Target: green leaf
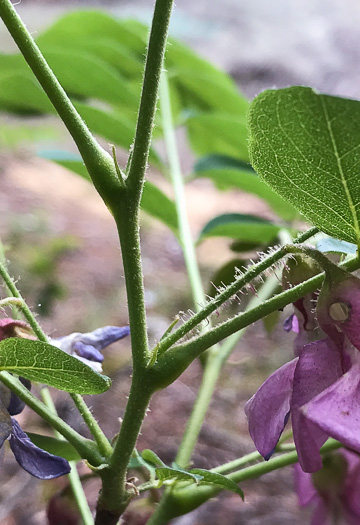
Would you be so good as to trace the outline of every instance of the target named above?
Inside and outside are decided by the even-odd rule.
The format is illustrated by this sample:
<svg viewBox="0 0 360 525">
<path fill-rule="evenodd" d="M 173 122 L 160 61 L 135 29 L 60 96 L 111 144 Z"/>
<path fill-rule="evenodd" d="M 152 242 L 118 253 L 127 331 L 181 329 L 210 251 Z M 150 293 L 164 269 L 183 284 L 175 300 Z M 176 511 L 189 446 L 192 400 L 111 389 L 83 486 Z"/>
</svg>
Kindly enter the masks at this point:
<svg viewBox="0 0 360 525">
<path fill-rule="evenodd" d="M 252 103 L 249 116 L 250 154 L 253 166 L 259 174 L 277 193 L 290 202 L 313 224 L 330 236 L 352 243 L 360 244 L 360 197 L 358 167 L 360 160 L 360 102 L 356 101 L 319 94 L 309 88 L 293 87 L 288 89 L 266 91 L 258 96 Z"/>
<path fill-rule="evenodd" d="M 60 82 L 69 95 L 75 95 L 93 98 L 108 102 L 112 104 L 133 108 L 136 113 L 138 105 L 140 93 L 140 87 L 130 83 L 126 80 L 109 64 L 85 51 L 77 51 L 76 47 L 71 50 L 61 48 L 43 49 L 44 56 Z M 75 67 L 68 67 L 71 63 Z"/>
<path fill-rule="evenodd" d="M 205 177 L 211 179 L 219 190 L 238 189 L 242 191 L 256 195 L 265 201 L 279 216 L 285 220 L 293 220 L 298 217 L 298 213 L 293 206 L 279 196 L 257 176 L 251 165 L 236 158 L 230 157 L 223 155 L 209 155 L 199 159 L 194 166 L 194 177 Z"/>
<path fill-rule="evenodd" d="M 30 439 L 35 445 L 51 454 L 59 456 L 64 458 L 70 461 L 79 461 L 82 459 L 74 447 L 66 440 L 60 439 L 54 437 L 46 436 L 34 433 L 26 432 Z"/>
<path fill-rule="evenodd" d="M 15 338 L 10 338 L 0 342 L 0 371 L 5 370 L 33 381 L 37 381 L 67 392 L 82 394 L 98 394 L 110 389 L 111 382 L 109 378 L 96 372 L 81 361 L 67 354 L 61 350 L 47 343 L 27 339 Z"/>
<path fill-rule="evenodd" d="M 180 469 L 167 467 L 156 468 L 156 474 L 158 478 L 161 482 L 173 480 L 176 481 L 192 481 L 197 483 L 202 480 L 203 476 Z"/>
<path fill-rule="evenodd" d="M 203 477 L 202 482 L 213 484 L 217 485 L 223 488 L 231 491 L 237 494 L 244 500 L 244 494 L 240 487 L 233 481 L 227 477 L 220 474 L 211 472 L 203 469 L 192 469 L 188 472 L 198 475 L 200 475 Z"/>
<path fill-rule="evenodd" d="M 220 215 L 214 218 L 207 223 L 202 230 L 199 236 L 200 241 L 209 237 L 228 237 L 247 242 L 257 242 L 261 244 L 269 243 L 275 239 L 281 227 L 267 220 L 256 216 L 244 214 L 231 213 Z"/>
<path fill-rule="evenodd" d="M 316 247 L 319 251 L 327 253 L 335 253 L 350 254 L 355 255 L 357 251 L 357 245 L 329 237 L 322 239 L 318 241 Z"/>
<path fill-rule="evenodd" d="M 85 166 L 78 154 L 75 154 L 60 150 L 41 150 L 37 152 L 38 156 L 51 161 L 69 170 L 78 175 L 91 182 L 91 179 Z"/>
<path fill-rule="evenodd" d="M 246 119 L 235 115 L 231 115 L 224 113 L 202 113 L 200 114 L 192 115 L 187 118 L 184 123 L 187 129 L 189 139 L 191 146 L 196 154 L 201 155 L 218 154 L 241 158 L 246 161 L 248 160 Z"/>
</svg>

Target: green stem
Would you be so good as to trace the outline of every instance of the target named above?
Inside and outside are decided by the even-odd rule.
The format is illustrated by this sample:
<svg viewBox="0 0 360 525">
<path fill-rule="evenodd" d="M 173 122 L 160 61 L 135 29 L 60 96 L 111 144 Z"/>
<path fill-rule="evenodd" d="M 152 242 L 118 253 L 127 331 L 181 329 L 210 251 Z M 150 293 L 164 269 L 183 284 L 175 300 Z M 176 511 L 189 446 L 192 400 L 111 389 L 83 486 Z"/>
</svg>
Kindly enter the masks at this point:
<svg viewBox="0 0 360 525">
<path fill-rule="evenodd" d="M 182 248 L 195 306 L 196 310 L 199 311 L 206 301 L 197 260 L 188 218 L 184 186 L 175 136 L 167 75 L 163 70 L 160 86 L 160 105 L 164 137 L 169 166 L 169 171 L 175 195 L 175 202 L 178 220 L 179 234 L 180 241 Z"/>
<path fill-rule="evenodd" d="M 77 394 L 70 394 L 80 414 L 87 425 L 97 444 L 98 448 L 100 452 L 105 458 L 111 455 L 113 451 L 113 449 L 109 441 L 101 429 L 81 395 Z"/>
<path fill-rule="evenodd" d="M 70 461 L 71 470 L 68 476 L 69 482 L 77 505 L 84 525 L 94 525 L 94 521 L 92 513 L 89 507 L 87 499 L 83 489 L 79 474 L 77 470 L 77 465 L 76 461 Z"/>
<path fill-rule="evenodd" d="M 10 0 L 0 0 L 0 15 L 3 21 L 28 64 L 73 138 L 83 159 L 96 188 L 105 202 L 113 209 L 118 203 L 118 196 L 121 192 L 121 185 L 117 175 L 113 160 L 109 154 L 99 145 L 76 110 L 43 56 L 35 42 L 18 15 Z"/>
<path fill-rule="evenodd" d="M 0 263 L 0 275 L 13 298 L 17 299 L 19 301 L 16 305 L 23 313 L 25 317 L 29 323 L 32 329 L 39 340 L 44 342 L 48 342 L 47 338 L 30 309 L 27 305 L 9 274 L 5 266 Z"/>
<path fill-rule="evenodd" d="M 94 522 L 91 511 L 89 507 L 77 469 L 77 465 L 76 461 L 71 461 L 70 464 L 71 469 L 68 475 L 69 482 L 82 519 L 84 525 L 94 525 Z M 45 404 L 48 408 L 53 414 L 57 415 L 57 411 L 49 390 L 46 386 L 41 389 L 41 395 Z M 59 438 L 62 438 L 61 434 L 54 429 L 54 435 Z"/>
<path fill-rule="evenodd" d="M 226 301 L 233 296 L 247 284 L 288 254 L 285 245 L 267 257 L 249 268 L 244 274 L 217 296 L 208 303 L 205 307 L 186 322 L 178 329 L 161 341 L 160 341 L 158 350 L 160 354 L 164 352 L 187 334 L 194 328 L 201 323 Z M 298 244 L 304 242 L 318 232 L 318 228 L 312 228 L 299 236 L 293 243 Z"/>
<path fill-rule="evenodd" d="M 238 458 L 232 461 L 211 469 L 211 472 L 213 472 L 225 475 L 232 471 L 252 462 L 261 460 L 263 459 L 260 453 L 256 451 L 248 454 L 240 458 Z"/>
<path fill-rule="evenodd" d="M 243 335 L 246 329 L 244 328 L 226 340 L 223 346 L 215 353 L 210 356 L 206 363 L 202 380 L 195 403 L 184 434 L 176 459 L 177 464 L 185 468 L 190 461 L 192 452 L 195 446 L 210 402 L 221 371 L 224 364 L 228 358 L 234 347 Z M 249 303 L 248 308 L 250 309 L 254 307 L 271 296 L 279 282 L 275 277 L 269 279 L 260 289 L 257 297 L 255 296 Z"/>
<path fill-rule="evenodd" d="M 144 79 L 133 150 L 127 168 L 126 190 L 120 206 L 112 211 L 118 228 L 122 252 L 126 287 L 127 291 L 130 329 L 133 360 L 133 377 L 128 401 L 120 430 L 108 468 L 101 472 L 103 483 L 97 509 L 96 524 L 111 525 L 116 523 L 129 502 L 125 484 L 128 464 L 136 442 L 154 388 L 151 383 L 153 377 L 151 370 L 147 368 L 150 358 L 148 346 L 139 231 L 139 206 L 147 163 L 157 102 L 160 78 L 166 46 L 168 29 L 173 4 L 173 0 L 156 0 L 145 68 Z"/>
<path fill-rule="evenodd" d="M 104 459 L 98 451 L 96 445 L 92 441 L 85 438 L 79 434 L 50 410 L 30 392 L 28 390 L 17 378 L 5 371 L 1 371 L 0 374 L 0 380 L 7 386 L 32 409 L 46 421 L 66 439 L 71 443 L 78 452 L 82 458 L 87 459 L 91 465 L 98 466 L 102 464 Z"/>
<path fill-rule="evenodd" d="M 129 164 L 126 170 L 128 174 L 126 182 L 127 187 L 131 189 L 136 198 L 136 206 L 140 203 L 142 188 L 147 165 L 157 104 L 158 94 L 166 47 L 169 24 L 173 5 L 173 0 L 156 0 L 146 60 L 142 92 L 132 153 L 129 159 Z"/>
</svg>

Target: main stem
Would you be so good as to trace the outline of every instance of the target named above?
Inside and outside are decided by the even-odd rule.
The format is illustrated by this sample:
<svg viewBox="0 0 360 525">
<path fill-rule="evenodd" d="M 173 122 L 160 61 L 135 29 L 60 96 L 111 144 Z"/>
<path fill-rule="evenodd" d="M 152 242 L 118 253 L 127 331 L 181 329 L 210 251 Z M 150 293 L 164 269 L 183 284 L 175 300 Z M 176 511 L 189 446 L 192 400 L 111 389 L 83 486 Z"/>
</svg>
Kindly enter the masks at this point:
<svg viewBox="0 0 360 525">
<path fill-rule="evenodd" d="M 126 189 L 113 213 L 118 228 L 122 254 L 128 302 L 129 319 L 133 360 L 133 377 L 129 397 L 119 435 L 114 446 L 114 450 L 109 462 L 109 468 L 101 472 L 103 484 L 97 507 L 96 525 L 115 525 L 128 504 L 132 495 L 126 492 L 126 477 L 128 465 L 153 391 L 151 371 L 148 367 L 150 356 L 148 346 L 140 241 L 139 208 L 150 146 L 155 115 L 161 74 L 166 46 L 169 23 L 174 0 L 156 0 L 146 62 L 142 92 L 133 149 L 127 169 Z"/>
</svg>

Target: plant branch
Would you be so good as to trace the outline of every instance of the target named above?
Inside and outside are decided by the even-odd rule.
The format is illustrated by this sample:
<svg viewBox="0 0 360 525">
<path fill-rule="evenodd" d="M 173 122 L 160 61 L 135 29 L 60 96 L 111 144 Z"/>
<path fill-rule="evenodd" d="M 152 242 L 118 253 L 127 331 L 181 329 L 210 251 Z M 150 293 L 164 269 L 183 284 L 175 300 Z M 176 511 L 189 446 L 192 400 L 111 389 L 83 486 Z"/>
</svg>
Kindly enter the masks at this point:
<svg viewBox="0 0 360 525">
<path fill-rule="evenodd" d="M 126 169 L 128 174 L 126 182 L 127 187 L 131 190 L 135 198 L 134 206 L 138 206 L 140 202 L 145 173 L 147 165 L 157 104 L 161 75 L 166 48 L 169 23 L 173 6 L 173 0 L 156 0 L 147 53 L 141 98 L 132 153 L 129 159 L 129 164 Z"/>
<path fill-rule="evenodd" d="M 0 0 L 0 16 L 28 64 L 67 128 L 75 142 L 96 188 L 100 195 L 108 206 L 112 209 L 118 204 L 118 197 L 121 192 L 121 184 L 117 175 L 113 159 L 97 142 L 76 110 L 37 46 L 29 32 L 18 15 L 10 0 Z"/>
<path fill-rule="evenodd" d="M 189 462 L 199 434 L 210 402 L 217 382 L 223 366 L 236 344 L 244 334 L 246 327 L 226 340 L 222 347 L 218 349 L 216 353 L 210 355 L 206 363 L 202 380 L 190 417 L 187 423 L 186 429 L 176 457 L 176 463 L 183 467 L 187 466 Z M 266 281 L 259 291 L 258 296 L 256 296 L 249 302 L 248 309 L 252 309 L 262 301 L 268 299 L 272 294 L 279 282 L 273 277 Z"/>
<path fill-rule="evenodd" d="M 169 166 L 169 171 L 175 195 L 175 203 L 178 220 L 179 236 L 194 301 L 195 308 L 198 312 L 206 301 L 197 260 L 188 218 L 183 180 L 177 147 L 172 115 L 168 80 L 166 71 L 163 71 L 160 86 L 160 105 L 164 138 Z"/>
<path fill-rule="evenodd" d="M 143 86 L 133 148 L 127 168 L 126 188 L 125 195 L 121 200 L 122 205 L 113 211 L 118 228 L 122 253 L 128 301 L 129 319 L 133 361 L 133 377 L 128 401 L 120 430 L 108 468 L 99 472 L 103 482 L 101 494 L 99 498 L 95 524 L 108 525 L 116 524 L 121 514 L 128 504 L 132 495 L 127 493 L 125 484 L 128 465 L 153 391 L 151 368 L 147 368 L 150 357 L 148 348 L 144 294 L 139 231 L 139 207 L 147 163 L 157 102 L 159 85 L 166 46 L 168 29 L 173 4 L 173 0 L 156 0 L 145 67 Z"/>
<path fill-rule="evenodd" d="M 215 486 L 207 485 L 197 485 L 193 484 L 184 486 L 176 485 L 170 490 L 166 507 L 159 506 L 148 522 L 148 525 L 166 525 L 171 519 L 190 512 L 194 510 L 211 498 L 216 496 L 222 489 Z M 298 462 L 298 456 L 296 451 L 292 451 L 273 458 L 268 461 L 264 461 L 232 473 L 226 477 L 238 483 L 251 479 L 257 478 L 267 473 L 280 469 Z M 333 439 L 329 439 L 320 451 L 322 455 L 342 447 L 342 444 Z"/>
<path fill-rule="evenodd" d="M 99 451 L 105 458 L 111 455 L 113 451 L 113 449 L 109 441 L 98 424 L 91 411 L 80 394 L 70 394 L 80 414 L 87 425 L 89 429 L 97 444 Z"/>
<path fill-rule="evenodd" d="M 252 266 L 240 277 L 217 296 L 213 299 L 201 310 L 192 317 L 175 331 L 158 343 L 158 352 L 161 354 L 190 332 L 194 328 L 202 322 L 226 301 L 232 297 L 248 283 L 281 259 L 288 253 L 285 246 L 283 246 L 267 257 Z M 307 240 L 318 232 L 318 228 L 313 228 L 301 234 L 294 241 L 295 245 L 301 243 Z"/>
</svg>

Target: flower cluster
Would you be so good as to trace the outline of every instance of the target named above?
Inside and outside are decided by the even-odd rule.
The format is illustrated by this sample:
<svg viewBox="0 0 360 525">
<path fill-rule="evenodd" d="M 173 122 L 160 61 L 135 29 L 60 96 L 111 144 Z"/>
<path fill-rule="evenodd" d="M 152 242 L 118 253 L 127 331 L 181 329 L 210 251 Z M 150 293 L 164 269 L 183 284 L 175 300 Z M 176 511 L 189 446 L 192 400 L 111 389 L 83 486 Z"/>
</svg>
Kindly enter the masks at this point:
<svg viewBox="0 0 360 525">
<path fill-rule="evenodd" d="M 250 434 L 258 451 L 268 460 L 272 454 L 291 414 L 294 439 L 301 467 L 306 472 L 315 472 L 322 468 L 320 448 L 330 436 L 337 439 L 351 449 L 360 452 L 360 392 L 359 388 L 360 366 L 360 280 L 335 266 L 327 268 L 325 281 L 317 302 L 317 318 L 323 338 L 296 348 L 297 357 L 273 373 L 246 404 L 245 410 L 248 418 Z M 298 330 L 300 337 L 304 335 L 304 326 L 300 321 Z M 314 315 L 311 311 L 307 311 L 308 316 Z"/>
</svg>

